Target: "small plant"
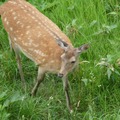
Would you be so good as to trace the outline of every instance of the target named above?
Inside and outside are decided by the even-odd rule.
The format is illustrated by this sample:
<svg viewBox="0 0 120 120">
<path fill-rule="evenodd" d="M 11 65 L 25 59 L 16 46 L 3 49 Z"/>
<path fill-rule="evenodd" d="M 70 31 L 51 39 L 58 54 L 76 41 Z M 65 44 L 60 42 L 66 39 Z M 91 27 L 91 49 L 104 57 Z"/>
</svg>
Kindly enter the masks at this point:
<svg viewBox="0 0 120 120">
<path fill-rule="evenodd" d="M 69 23 L 66 27 L 66 31 L 67 35 L 70 35 L 68 36 L 72 35 L 74 39 L 75 37 L 75 35 L 79 33 L 80 29 L 82 29 L 82 26 L 81 25 L 77 25 L 77 19 L 74 19 L 70 22 L 72 23 Z"/>
<path fill-rule="evenodd" d="M 103 24 L 101 28 L 102 29 L 100 29 L 96 32 L 92 35 L 106 34 L 104 33 L 109 34 L 110 34 L 112 30 L 113 31 L 115 28 L 119 27 L 115 24 L 111 25 L 107 25 Z"/>
<path fill-rule="evenodd" d="M 107 55 L 107 57 L 106 58 L 102 58 L 100 61 L 96 66 L 101 66 L 101 67 L 106 69 L 106 74 L 108 78 L 109 81 L 111 77 L 113 73 L 114 73 L 120 76 L 120 74 L 114 66 L 114 64 L 112 62 L 112 56 L 111 55 Z"/>
</svg>

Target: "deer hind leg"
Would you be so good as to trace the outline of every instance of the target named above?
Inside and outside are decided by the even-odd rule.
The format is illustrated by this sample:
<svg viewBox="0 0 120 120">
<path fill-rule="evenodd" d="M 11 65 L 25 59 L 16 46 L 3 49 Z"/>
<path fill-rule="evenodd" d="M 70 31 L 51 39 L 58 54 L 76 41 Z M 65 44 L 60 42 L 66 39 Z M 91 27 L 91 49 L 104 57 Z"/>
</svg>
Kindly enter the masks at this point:
<svg viewBox="0 0 120 120">
<path fill-rule="evenodd" d="M 68 83 L 68 79 L 65 77 L 61 80 L 63 80 L 63 88 L 65 92 L 66 100 L 67 106 L 69 111 L 72 112 L 71 105 L 70 107 L 71 102 L 70 104 L 70 98 L 68 89 L 69 89 Z"/>
<path fill-rule="evenodd" d="M 37 80 L 31 92 L 31 96 L 35 96 L 39 86 L 42 81 L 44 80 L 45 72 L 42 68 L 38 67 L 38 73 Z"/>
<path fill-rule="evenodd" d="M 10 44 L 11 46 L 11 50 L 13 48 L 16 56 L 17 64 L 19 71 L 22 83 L 22 85 L 26 91 L 26 86 L 24 76 L 22 69 L 21 60 L 20 54 L 20 50 L 18 46 L 12 42 L 11 38 L 9 37 Z"/>
<path fill-rule="evenodd" d="M 26 90 L 26 86 L 23 72 L 22 67 L 20 54 L 15 50 L 14 49 L 16 56 L 17 64 L 19 71 L 22 83 L 25 90 Z"/>
<path fill-rule="evenodd" d="M 12 51 L 12 44 L 9 34 L 8 37 L 10 48 L 11 53 Z"/>
</svg>

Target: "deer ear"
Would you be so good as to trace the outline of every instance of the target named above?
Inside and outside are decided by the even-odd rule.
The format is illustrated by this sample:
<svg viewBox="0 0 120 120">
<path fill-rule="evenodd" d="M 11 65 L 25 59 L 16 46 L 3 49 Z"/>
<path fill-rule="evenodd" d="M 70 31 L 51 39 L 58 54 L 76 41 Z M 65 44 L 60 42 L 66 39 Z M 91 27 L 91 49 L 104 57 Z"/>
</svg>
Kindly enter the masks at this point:
<svg viewBox="0 0 120 120">
<path fill-rule="evenodd" d="M 69 47 L 69 45 L 67 43 L 60 39 L 56 39 L 57 43 L 63 50 L 67 51 Z"/>
<path fill-rule="evenodd" d="M 76 49 L 77 53 L 81 53 L 89 48 L 89 44 L 83 44 L 83 45 Z"/>
</svg>

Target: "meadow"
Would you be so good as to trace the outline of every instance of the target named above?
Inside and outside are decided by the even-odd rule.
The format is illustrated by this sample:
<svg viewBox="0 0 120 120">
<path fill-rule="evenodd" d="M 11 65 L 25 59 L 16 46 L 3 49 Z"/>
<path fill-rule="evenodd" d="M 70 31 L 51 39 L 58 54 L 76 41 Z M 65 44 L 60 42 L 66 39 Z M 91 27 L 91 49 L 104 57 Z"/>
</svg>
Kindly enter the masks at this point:
<svg viewBox="0 0 120 120">
<path fill-rule="evenodd" d="M 22 54 L 22 62 L 24 74 L 27 86 L 27 91 L 25 94 L 22 88 L 21 83 L 19 72 L 17 66 L 14 52 L 11 52 L 10 49 L 8 39 L 1 20 L 0 21 L 0 120 L 120 120 L 120 1 L 118 0 L 27 0 L 55 23 L 59 26 L 62 31 L 69 37 L 73 44 L 73 45 L 77 47 L 82 44 L 86 43 L 90 43 L 90 49 L 80 55 L 80 63 L 74 71 L 69 74 L 70 88 L 70 92 L 73 110 L 73 114 L 70 114 L 66 106 L 66 102 L 61 79 L 56 76 L 58 75 L 50 74 L 46 74 L 45 79 L 40 86 L 36 97 L 30 97 L 29 93 L 33 86 L 34 85 L 37 73 L 37 68 L 34 63 L 27 58 Z M 5 0 L 1 0 L 0 5 L 5 2 Z"/>
</svg>

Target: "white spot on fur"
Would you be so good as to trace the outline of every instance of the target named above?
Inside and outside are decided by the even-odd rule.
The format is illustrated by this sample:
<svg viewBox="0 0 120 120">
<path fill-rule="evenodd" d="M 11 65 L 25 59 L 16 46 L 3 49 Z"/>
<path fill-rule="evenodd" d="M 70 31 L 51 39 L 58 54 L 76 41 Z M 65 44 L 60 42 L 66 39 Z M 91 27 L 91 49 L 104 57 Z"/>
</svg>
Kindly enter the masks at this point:
<svg viewBox="0 0 120 120">
<path fill-rule="evenodd" d="M 27 10 L 23 9 L 25 10 L 23 11 L 27 13 Z"/>
<path fill-rule="evenodd" d="M 7 20 L 6 24 L 9 25 L 9 22 Z"/>
<path fill-rule="evenodd" d="M 32 26 L 28 26 L 25 28 L 29 28 L 28 29 Z"/>
<path fill-rule="evenodd" d="M 5 23 L 7 20 L 7 18 L 4 18 Z"/>
<path fill-rule="evenodd" d="M 23 41 L 22 40 L 23 45 L 27 46 L 27 47 L 31 45 L 31 43 L 27 43 Z"/>
<path fill-rule="evenodd" d="M 20 36 L 23 36 L 23 34 L 20 34 Z"/>
<path fill-rule="evenodd" d="M 34 52 L 43 57 L 46 56 L 44 53 L 39 50 L 34 50 Z"/>
<path fill-rule="evenodd" d="M 14 4 L 18 4 L 16 2 L 12 1 L 8 1 L 8 2 Z"/>
<path fill-rule="evenodd" d="M 22 29 L 24 26 L 24 24 L 22 24 L 21 27 Z"/>
<path fill-rule="evenodd" d="M 20 5 L 21 8 L 24 9 L 24 7 Z"/>
<path fill-rule="evenodd" d="M 56 61 L 53 60 L 49 62 L 53 63 Z"/>
<path fill-rule="evenodd" d="M 14 42 L 15 41 L 18 39 L 14 38 Z"/>
<path fill-rule="evenodd" d="M 36 12 L 32 11 L 33 14 Z"/>
<path fill-rule="evenodd" d="M 14 15 L 17 13 L 15 12 L 11 13 Z"/>
<path fill-rule="evenodd" d="M 28 7 L 26 5 L 23 6 Z"/>
<path fill-rule="evenodd" d="M 28 39 L 29 41 L 31 38 L 31 36 L 29 36 Z"/>
<path fill-rule="evenodd" d="M 14 28 L 10 27 L 10 31 L 13 31 L 13 29 Z"/>
<path fill-rule="evenodd" d="M 28 35 L 30 32 L 31 31 L 27 31 L 26 34 Z"/>
<path fill-rule="evenodd" d="M 38 24 L 41 25 L 40 21 Z"/>
<path fill-rule="evenodd" d="M 45 60 L 45 59 L 46 58 L 42 59 L 42 62 L 46 61 Z"/>
<path fill-rule="evenodd" d="M 17 21 L 16 24 L 19 24 L 20 22 L 21 21 Z"/>
<path fill-rule="evenodd" d="M 16 20 L 17 18 L 17 16 L 16 16 L 12 19 Z"/>
<path fill-rule="evenodd" d="M 40 32 L 37 37 L 39 38 L 42 34 Z"/>
<path fill-rule="evenodd" d="M 22 38 L 18 37 L 19 40 L 22 40 L 20 39 Z"/>
<path fill-rule="evenodd" d="M 12 9 L 9 11 L 12 12 L 14 10 Z"/>
<path fill-rule="evenodd" d="M 32 16 L 33 19 L 36 19 L 34 18 L 36 17 Z"/>
</svg>

